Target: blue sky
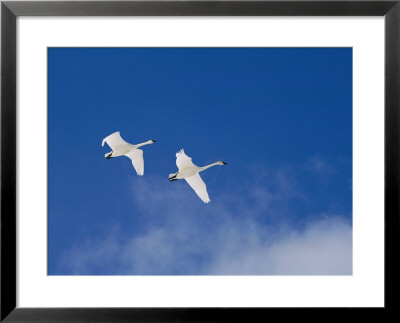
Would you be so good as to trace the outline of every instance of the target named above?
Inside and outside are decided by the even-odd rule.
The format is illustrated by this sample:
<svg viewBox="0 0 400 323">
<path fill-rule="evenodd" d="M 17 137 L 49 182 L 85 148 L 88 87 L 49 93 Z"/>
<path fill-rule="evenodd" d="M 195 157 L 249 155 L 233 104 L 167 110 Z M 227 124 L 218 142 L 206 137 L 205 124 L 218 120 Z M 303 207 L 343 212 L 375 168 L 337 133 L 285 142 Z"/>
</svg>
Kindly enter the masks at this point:
<svg viewBox="0 0 400 323">
<path fill-rule="evenodd" d="M 48 274 L 53 275 L 326 275 L 352 274 L 352 48 L 48 48 Z M 184 180 L 168 182 L 168 174 L 176 172 L 175 154 L 182 147 L 198 166 L 221 160 L 228 162 L 227 166 L 210 168 L 201 174 L 212 202 L 204 205 Z M 144 177 L 137 176 L 129 159 L 124 157 L 107 160 L 103 155 L 112 149 L 100 146 L 103 138 L 118 130 L 124 139 L 133 144 L 156 138 L 156 144 L 143 147 L 145 164 Z"/>
</svg>

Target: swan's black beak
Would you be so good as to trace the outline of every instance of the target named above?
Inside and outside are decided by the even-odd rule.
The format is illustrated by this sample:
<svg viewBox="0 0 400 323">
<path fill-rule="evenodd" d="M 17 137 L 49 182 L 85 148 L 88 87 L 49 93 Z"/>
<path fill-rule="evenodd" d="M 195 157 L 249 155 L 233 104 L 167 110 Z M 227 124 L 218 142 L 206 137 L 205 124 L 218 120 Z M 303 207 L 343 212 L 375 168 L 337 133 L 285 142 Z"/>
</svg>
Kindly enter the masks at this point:
<svg viewBox="0 0 400 323">
<path fill-rule="evenodd" d="M 173 176 L 169 177 L 169 179 L 171 182 L 174 181 L 179 180 L 176 178 L 177 174 L 176 174 Z"/>
<path fill-rule="evenodd" d="M 104 157 L 107 159 L 111 159 L 112 157 L 112 152 L 108 154 Z"/>
<path fill-rule="evenodd" d="M 154 143 L 158 140 L 152 140 L 151 139 L 152 143 Z"/>
<path fill-rule="evenodd" d="M 223 165 L 227 165 L 227 163 L 223 161 L 222 160 Z"/>
</svg>

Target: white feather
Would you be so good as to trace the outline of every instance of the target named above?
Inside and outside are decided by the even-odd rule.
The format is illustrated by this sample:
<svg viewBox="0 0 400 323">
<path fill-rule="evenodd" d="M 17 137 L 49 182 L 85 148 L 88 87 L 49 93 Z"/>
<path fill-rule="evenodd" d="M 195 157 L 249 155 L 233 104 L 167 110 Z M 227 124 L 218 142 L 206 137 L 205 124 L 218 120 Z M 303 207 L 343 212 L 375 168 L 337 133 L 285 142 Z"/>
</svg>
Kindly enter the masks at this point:
<svg viewBox="0 0 400 323">
<path fill-rule="evenodd" d="M 206 185 L 198 173 L 194 175 L 186 178 L 185 179 L 187 182 L 200 198 L 204 203 L 208 203 L 211 201 L 208 195 Z"/>
</svg>

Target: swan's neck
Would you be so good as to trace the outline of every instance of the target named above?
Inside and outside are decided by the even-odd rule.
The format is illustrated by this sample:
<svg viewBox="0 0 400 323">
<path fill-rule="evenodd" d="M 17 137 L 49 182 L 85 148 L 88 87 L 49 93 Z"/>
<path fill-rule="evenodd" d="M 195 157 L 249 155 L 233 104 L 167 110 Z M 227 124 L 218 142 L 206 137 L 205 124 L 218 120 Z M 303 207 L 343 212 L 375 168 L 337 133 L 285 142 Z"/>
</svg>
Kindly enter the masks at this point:
<svg viewBox="0 0 400 323">
<path fill-rule="evenodd" d="M 154 141 L 152 140 L 150 140 L 148 141 L 134 145 L 132 145 L 136 148 L 138 148 L 142 146 L 154 143 Z"/>
<path fill-rule="evenodd" d="M 200 167 L 200 172 L 205 170 L 216 165 L 220 165 L 220 162 L 216 162 L 202 167 Z"/>
</svg>

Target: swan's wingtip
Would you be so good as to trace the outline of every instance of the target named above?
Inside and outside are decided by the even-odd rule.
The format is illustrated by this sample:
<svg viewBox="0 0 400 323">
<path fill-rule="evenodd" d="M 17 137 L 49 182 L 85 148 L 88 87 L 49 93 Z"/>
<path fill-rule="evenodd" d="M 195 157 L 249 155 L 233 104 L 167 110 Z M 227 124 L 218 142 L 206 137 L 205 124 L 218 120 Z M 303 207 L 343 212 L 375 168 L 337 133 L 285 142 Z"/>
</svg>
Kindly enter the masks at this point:
<svg viewBox="0 0 400 323">
<path fill-rule="evenodd" d="M 184 149 L 180 149 L 176 154 L 177 158 L 180 154 L 184 154 Z"/>
<path fill-rule="evenodd" d="M 112 136 L 117 134 L 120 135 L 120 131 L 115 131 L 109 135 L 110 136 L 107 137 Z"/>
</svg>

